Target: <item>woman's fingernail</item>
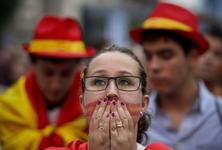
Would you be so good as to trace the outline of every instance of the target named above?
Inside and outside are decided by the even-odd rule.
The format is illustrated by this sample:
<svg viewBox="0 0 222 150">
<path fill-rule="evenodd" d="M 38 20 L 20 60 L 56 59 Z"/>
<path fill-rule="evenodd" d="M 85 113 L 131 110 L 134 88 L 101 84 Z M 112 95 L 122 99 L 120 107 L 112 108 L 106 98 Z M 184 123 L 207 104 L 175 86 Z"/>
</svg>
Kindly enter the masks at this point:
<svg viewBox="0 0 222 150">
<path fill-rule="evenodd" d="M 97 105 L 100 105 L 101 103 L 100 99 L 97 103 Z"/>
<path fill-rule="evenodd" d="M 116 102 L 114 101 L 111 103 L 114 105 L 116 105 Z"/>
<path fill-rule="evenodd" d="M 113 97 L 113 101 L 117 102 L 117 97 Z"/>
<path fill-rule="evenodd" d="M 112 117 L 115 117 L 115 113 L 113 112 L 111 113 Z"/>
<path fill-rule="evenodd" d="M 104 102 L 108 101 L 107 100 L 107 98 L 104 98 Z"/>
<path fill-rule="evenodd" d="M 125 105 L 122 101 L 121 104 L 123 107 Z"/>
<path fill-rule="evenodd" d="M 107 105 L 110 105 L 110 101 L 107 101 Z"/>
<path fill-rule="evenodd" d="M 109 115 L 109 114 L 107 114 L 106 116 L 108 119 Z"/>
</svg>

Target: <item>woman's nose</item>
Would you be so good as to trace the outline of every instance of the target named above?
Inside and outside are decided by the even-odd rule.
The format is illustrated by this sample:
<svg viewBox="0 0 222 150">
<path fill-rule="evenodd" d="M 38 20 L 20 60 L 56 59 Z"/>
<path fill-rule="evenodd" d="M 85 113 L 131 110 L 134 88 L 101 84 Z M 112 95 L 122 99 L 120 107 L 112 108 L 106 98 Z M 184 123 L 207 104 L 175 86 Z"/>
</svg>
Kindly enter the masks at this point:
<svg viewBox="0 0 222 150">
<path fill-rule="evenodd" d="M 117 95 L 113 94 L 108 94 L 110 95 L 107 95 L 108 100 L 111 101 L 115 100 L 115 101 L 118 99 Z"/>
<path fill-rule="evenodd" d="M 117 92 L 119 92 L 117 87 L 116 86 L 116 85 L 114 80 L 110 80 L 110 81 L 107 86 L 106 91 L 106 96 L 109 97 L 107 98 L 118 97 L 119 93 Z"/>
</svg>

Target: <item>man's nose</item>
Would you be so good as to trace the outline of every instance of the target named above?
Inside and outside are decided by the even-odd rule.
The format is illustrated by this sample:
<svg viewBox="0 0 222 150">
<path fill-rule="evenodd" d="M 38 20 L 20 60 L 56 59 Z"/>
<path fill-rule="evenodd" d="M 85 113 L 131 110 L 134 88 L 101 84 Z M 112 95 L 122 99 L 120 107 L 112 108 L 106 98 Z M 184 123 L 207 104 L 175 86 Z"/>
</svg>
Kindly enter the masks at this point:
<svg viewBox="0 0 222 150">
<path fill-rule="evenodd" d="M 161 62 L 157 59 L 159 58 L 154 57 L 151 61 L 148 62 L 148 68 L 150 71 L 150 72 L 154 73 L 158 73 L 160 69 L 161 65 Z"/>
<path fill-rule="evenodd" d="M 54 78 L 53 77 L 51 81 L 50 85 L 51 83 L 51 88 L 54 89 L 59 89 L 61 87 L 61 83 L 62 83 L 60 78 L 59 77 L 55 77 Z"/>
</svg>

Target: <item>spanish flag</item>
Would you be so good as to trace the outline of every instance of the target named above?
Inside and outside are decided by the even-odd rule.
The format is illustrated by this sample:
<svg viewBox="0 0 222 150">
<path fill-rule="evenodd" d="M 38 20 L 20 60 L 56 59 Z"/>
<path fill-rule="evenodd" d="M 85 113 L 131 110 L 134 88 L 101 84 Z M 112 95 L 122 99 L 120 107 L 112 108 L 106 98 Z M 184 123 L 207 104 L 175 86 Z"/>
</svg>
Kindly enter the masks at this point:
<svg viewBox="0 0 222 150">
<path fill-rule="evenodd" d="M 74 139 L 79 139 L 83 141 L 87 140 L 87 132 L 86 121 L 82 114 L 79 101 L 79 97 L 81 84 L 80 80 L 80 73 L 76 73 L 73 85 L 64 103 L 61 107 L 59 116 L 56 124 L 50 124 L 47 117 L 47 112 L 45 103 L 43 98 L 42 93 L 37 84 L 34 73 L 30 73 L 29 75 L 21 77 L 17 82 L 4 93 L 0 97 L 0 141 L 2 145 L 4 150 L 41 150 L 46 148 L 50 146 L 65 146 L 69 143 Z"/>
</svg>

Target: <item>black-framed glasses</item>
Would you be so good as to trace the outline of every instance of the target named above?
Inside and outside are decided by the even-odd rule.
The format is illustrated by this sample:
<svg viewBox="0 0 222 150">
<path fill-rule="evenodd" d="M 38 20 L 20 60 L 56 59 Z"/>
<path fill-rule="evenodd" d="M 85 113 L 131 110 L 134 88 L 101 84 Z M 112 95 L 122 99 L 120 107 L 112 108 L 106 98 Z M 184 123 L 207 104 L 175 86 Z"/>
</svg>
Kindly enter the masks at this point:
<svg viewBox="0 0 222 150">
<path fill-rule="evenodd" d="M 84 86 L 87 91 L 100 91 L 104 90 L 108 87 L 109 83 L 109 81 L 113 79 L 117 88 L 118 89 L 122 91 L 135 91 L 139 89 L 141 82 L 141 81 L 140 77 L 136 76 L 127 76 L 111 77 L 93 76 L 88 76 L 84 78 Z"/>
</svg>

